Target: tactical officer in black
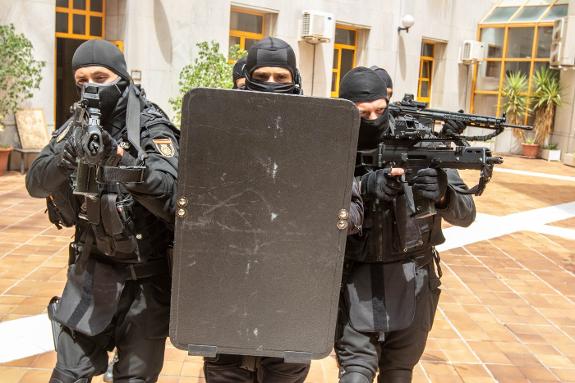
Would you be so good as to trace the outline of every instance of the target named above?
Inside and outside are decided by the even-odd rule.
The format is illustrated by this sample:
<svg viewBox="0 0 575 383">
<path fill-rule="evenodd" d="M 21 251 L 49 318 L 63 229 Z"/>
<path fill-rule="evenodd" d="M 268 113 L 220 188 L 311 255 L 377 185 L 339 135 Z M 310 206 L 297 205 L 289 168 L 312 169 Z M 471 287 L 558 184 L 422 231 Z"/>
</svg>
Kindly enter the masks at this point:
<svg viewBox="0 0 575 383">
<path fill-rule="evenodd" d="M 163 364 L 164 350 L 169 325 L 170 283 L 168 253 L 173 237 L 178 151 L 178 132 L 159 108 L 147 100 L 130 79 L 123 54 L 111 43 L 101 40 L 91 40 L 82 44 L 75 52 L 72 62 L 76 84 L 79 88 L 87 84 L 99 88 L 103 152 L 97 164 L 97 193 L 94 199 L 73 194 L 77 181 L 78 163 L 90 149 L 78 126 L 70 120 L 55 132 L 51 140 L 32 165 L 26 179 L 26 185 L 31 197 L 47 198 L 50 220 L 58 226 L 75 226 L 75 238 L 71 245 L 67 283 L 52 318 L 56 323 L 55 340 L 57 351 L 57 363 L 50 378 L 51 383 L 90 382 L 92 377 L 105 372 L 108 364 L 107 351 L 116 347 L 119 359 L 113 373 L 115 382 L 156 382 Z"/>
<path fill-rule="evenodd" d="M 269 37 L 258 42 L 251 47 L 244 65 L 243 75 L 246 81 L 245 85 L 247 90 L 291 94 L 302 94 L 300 75 L 296 65 L 296 60 L 294 51 L 287 43 L 277 38 Z M 282 358 L 244 356 L 240 355 L 220 354 L 214 358 L 205 358 L 204 363 L 205 379 L 209 383 L 303 383 L 309 371 L 309 364 L 285 363 Z M 363 206 L 359 192 L 359 187 L 356 183 L 353 189 L 354 193 L 350 210 L 350 230 L 355 233 L 360 230 L 363 213 Z M 237 76 L 234 69 L 234 81 Z"/>
<path fill-rule="evenodd" d="M 379 369 L 378 382 L 411 382 L 412 371 L 423 353 L 428 334 L 432 325 L 439 297 L 439 257 L 433 247 L 445 241 L 441 229 L 442 218 L 454 225 L 469 226 L 475 218 L 475 206 L 471 196 L 457 192 L 456 188 L 467 188 L 455 170 L 430 168 L 420 170 L 412 187 L 400 182 L 398 176 L 403 174 L 403 169 L 374 169 L 358 166 L 355 174 L 361 181 L 361 193 L 365 206 L 365 216 L 361 232 L 348 238 L 345 267 L 335 348 L 340 368 L 340 383 L 371 383 Z M 355 103 L 362 116 L 358 150 L 374 149 L 384 129 L 389 128 L 387 121 L 387 84 L 371 69 L 359 67 L 346 74 L 340 83 L 340 96 Z M 406 193 L 417 193 L 435 203 L 437 214 L 423 219 L 414 219 L 406 202 Z"/>
<path fill-rule="evenodd" d="M 248 54 L 243 70 L 243 77 L 245 77 L 245 86 L 247 90 L 292 94 L 301 94 L 301 84 L 298 69 L 297 71 L 295 54 L 290 46 L 282 40 L 272 37 L 268 37 L 256 43 L 249 49 Z M 204 372 L 207 383 L 297 383 L 304 382 L 309 370 L 309 365 L 305 364 L 286 363 L 280 358 L 263 357 L 259 358 L 238 355 L 220 354 L 214 358 L 204 358 Z"/>
<path fill-rule="evenodd" d="M 245 89 L 245 81 L 244 68 L 246 64 L 247 58 L 243 57 L 236 61 L 233 67 L 232 73 L 233 85 L 233 89 Z"/>
</svg>

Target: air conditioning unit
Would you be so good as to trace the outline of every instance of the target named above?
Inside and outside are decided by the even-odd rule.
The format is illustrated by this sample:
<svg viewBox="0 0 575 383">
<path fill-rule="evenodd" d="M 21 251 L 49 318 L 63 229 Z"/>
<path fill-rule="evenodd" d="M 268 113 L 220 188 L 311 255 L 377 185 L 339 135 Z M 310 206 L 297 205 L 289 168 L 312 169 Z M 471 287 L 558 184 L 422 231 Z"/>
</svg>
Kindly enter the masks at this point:
<svg viewBox="0 0 575 383">
<path fill-rule="evenodd" d="M 460 62 L 466 64 L 471 64 L 479 61 L 480 60 L 484 59 L 485 55 L 485 44 L 481 42 L 472 40 L 465 40 L 460 50 Z"/>
<path fill-rule="evenodd" d="M 332 14 L 316 11 L 311 11 L 303 11 L 303 18 L 301 38 L 311 43 L 322 43 L 332 41 L 335 31 L 335 19 Z"/>
<path fill-rule="evenodd" d="M 553 68 L 575 68 L 575 16 L 567 16 L 562 18 L 555 20 L 553 28 L 551 51 L 550 52 L 550 66 Z"/>
</svg>

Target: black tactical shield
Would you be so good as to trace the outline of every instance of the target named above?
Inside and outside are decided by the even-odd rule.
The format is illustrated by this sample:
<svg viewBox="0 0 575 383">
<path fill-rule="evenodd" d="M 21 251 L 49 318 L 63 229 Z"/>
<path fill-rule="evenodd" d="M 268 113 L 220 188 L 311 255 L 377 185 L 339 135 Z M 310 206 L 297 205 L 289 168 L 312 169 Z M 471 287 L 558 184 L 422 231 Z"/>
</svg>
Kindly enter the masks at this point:
<svg viewBox="0 0 575 383">
<path fill-rule="evenodd" d="M 282 357 L 289 361 L 303 361 L 327 356 L 332 349 L 340 290 L 346 231 L 338 217 L 342 209 L 349 210 L 359 119 L 355 106 L 349 101 L 232 90 L 194 89 L 185 96 L 183 104 L 177 216 L 176 220 L 170 336 L 174 345 L 194 355 L 212 356 L 218 353 Z"/>
</svg>

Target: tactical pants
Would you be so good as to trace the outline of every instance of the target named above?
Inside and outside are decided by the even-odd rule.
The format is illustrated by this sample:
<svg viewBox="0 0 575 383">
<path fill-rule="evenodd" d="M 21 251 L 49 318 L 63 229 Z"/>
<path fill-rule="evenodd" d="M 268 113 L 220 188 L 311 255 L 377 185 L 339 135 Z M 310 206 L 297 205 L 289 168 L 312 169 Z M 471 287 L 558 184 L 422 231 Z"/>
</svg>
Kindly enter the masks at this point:
<svg viewBox="0 0 575 383">
<path fill-rule="evenodd" d="M 424 351 L 427 338 L 432 326 L 440 294 L 439 279 L 436 275 L 433 262 L 416 270 L 416 290 L 417 294 L 415 316 L 411 325 L 403 330 L 387 332 L 383 334 L 359 332 L 352 327 L 346 315 L 341 313 L 346 311 L 341 309 L 338 321 L 335 349 L 340 369 L 340 383 L 371 383 L 379 369 L 378 383 L 409 383 L 412 379 L 412 372 Z"/>
<path fill-rule="evenodd" d="M 204 372 L 207 383 L 303 383 L 309 371 L 310 364 L 286 363 L 281 358 L 261 357 L 256 359 L 254 371 L 250 368 L 246 368 L 244 361 L 244 357 L 240 355 L 221 354 L 214 358 L 204 358 Z"/>
<path fill-rule="evenodd" d="M 93 376 L 104 374 L 108 365 L 108 352 L 116 346 L 118 353 L 118 361 L 114 366 L 113 374 L 115 382 L 141 383 L 156 382 L 163 365 L 165 342 L 168 334 L 170 293 L 170 278 L 166 274 L 136 281 L 127 281 L 121 296 L 116 314 L 110 325 L 101 333 L 95 336 L 89 336 L 64 328 L 57 340 L 57 363 L 49 383 L 88 383 Z"/>
</svg>

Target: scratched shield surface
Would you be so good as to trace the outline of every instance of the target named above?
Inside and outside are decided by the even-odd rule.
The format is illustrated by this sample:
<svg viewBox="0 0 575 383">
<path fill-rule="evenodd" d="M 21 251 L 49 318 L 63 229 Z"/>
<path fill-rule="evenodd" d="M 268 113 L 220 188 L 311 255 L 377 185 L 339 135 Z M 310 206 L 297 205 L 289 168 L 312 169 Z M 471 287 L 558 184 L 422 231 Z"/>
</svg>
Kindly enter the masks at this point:
<svg viewBox="0 0 575 383">
<path fill-rule="evenodd" d="M 337 227 L 339 210 L 349 208 L 359 117 L 354 105 L 349 101 L 231 90 L 195 89 L 187 94 L 183 103 L 178 192 L 178 209 L 176 221 L 170 334 L 172 343 L 192 354 L 208 356 L 218 353 L 284 357 L 288 360 L 301 360 L 329 355 L 333 344 L 346 234 Z"/>
</svg>

